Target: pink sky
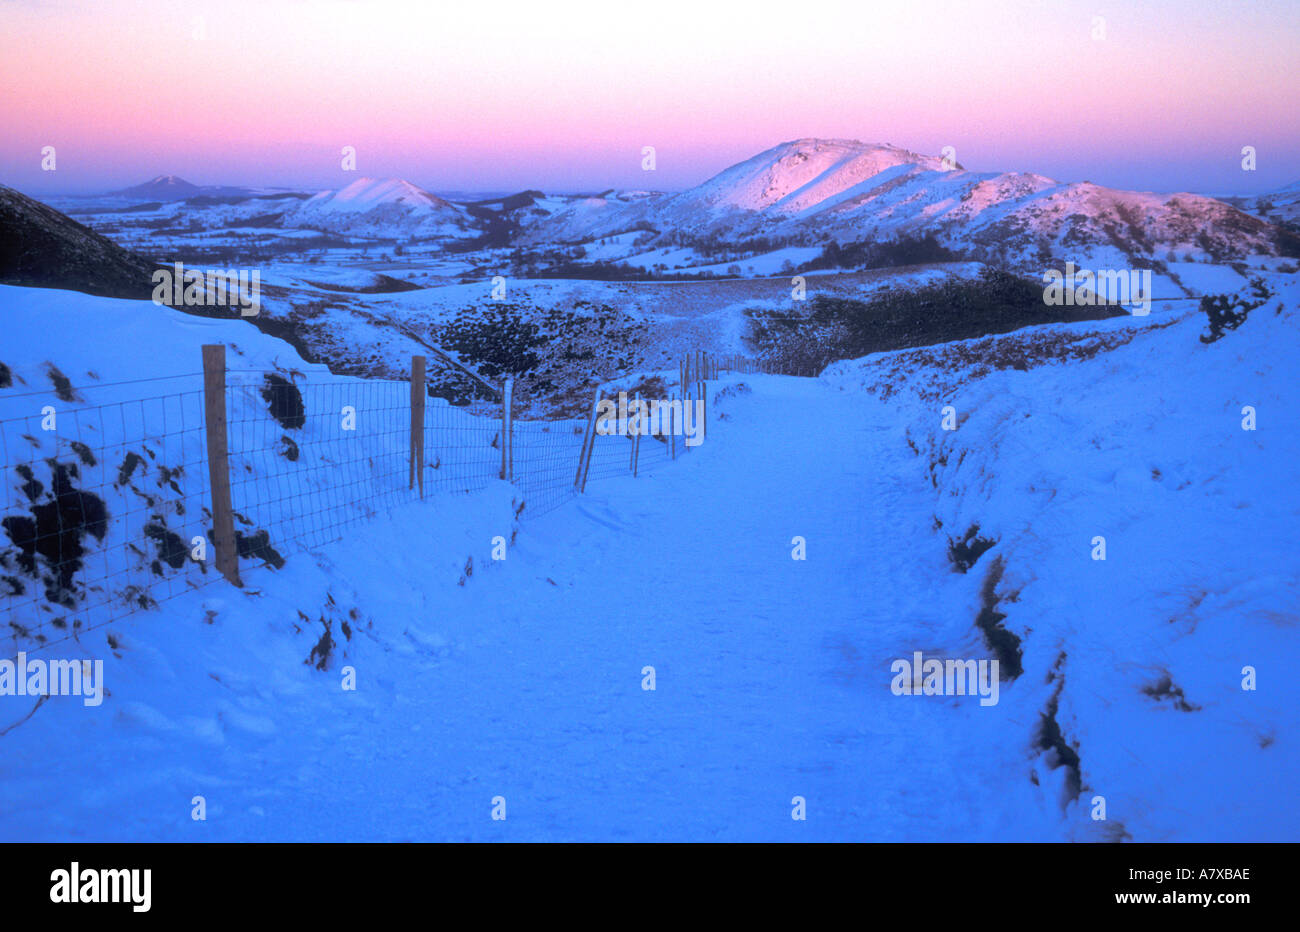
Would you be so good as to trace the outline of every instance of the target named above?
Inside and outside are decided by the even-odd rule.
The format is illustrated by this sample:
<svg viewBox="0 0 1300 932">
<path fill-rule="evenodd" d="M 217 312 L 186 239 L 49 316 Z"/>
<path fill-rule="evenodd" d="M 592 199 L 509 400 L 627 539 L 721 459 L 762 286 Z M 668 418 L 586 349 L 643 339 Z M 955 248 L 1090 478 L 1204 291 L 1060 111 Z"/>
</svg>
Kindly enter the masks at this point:
<svg viewBox="0 0 1300 932">
<path fill-rule="evenodd" d="M 977 170 L 1020 170 L 1135 189 L 1258 192 L 1300 180 L 1300 83 L 1291 72 L 1300 44 L 1300 5 L 1293 2 L 1151 2 L 1139 12 L 1092 2 L 822 2 L 775 5 L 665 0 L 523 3 L 360 2 L 279 0 L 19 2 L 0 3 L 0 181 L 36 193 L 96 191 L 136 183 L 156 174 L 176 174 L 198 184 L 272 184 L 311 189 L 340 186 L 357 176 L 340 171 L 341 147 L 356 146 L 358 174 L 402 177 L 435 190 L 683 188 L 783 140 L 815 135 L 886 142 L 933 154 L 952 144 L 964 166 Z M 1241 148 L 1258 150 L 1258 171 L 1241 171 Z M 41 172 L 41 149 L 56 146 L 57 171 Z M 641 148 L 656 146 L 657 171 L 641 171 Z M 1104 17 L 1105 38 L 1093 39 L 1094 16 Z"/>
</svg>

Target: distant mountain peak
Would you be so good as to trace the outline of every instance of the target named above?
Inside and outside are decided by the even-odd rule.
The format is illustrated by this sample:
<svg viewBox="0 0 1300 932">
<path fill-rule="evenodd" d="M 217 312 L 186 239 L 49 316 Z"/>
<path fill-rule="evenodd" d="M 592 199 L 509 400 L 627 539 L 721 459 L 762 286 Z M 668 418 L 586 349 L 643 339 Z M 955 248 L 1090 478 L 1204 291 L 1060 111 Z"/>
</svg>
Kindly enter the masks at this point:
<svg viewBox="0 0 1300 932">
<path fill-rule="evenodd" d="M 836 197 L 867 180 L 900 166 L 932 171 L 943 170 L 942 160 L 890 145 L 865 143 L 855 140 L 807 137 L 781 143 L 725 170 L 683 196 L 683 200 L 706 206 L 756 211 L 772 208 L 784 214 L 797 213 Z"/>
<path fill-rule="evenodd" d="M 173 200 L 186 198 L 200 193 L 202 188 L 174 175 L 158 175 L 146 182 L 111 193 L 118 196 L 148 200 Z"/>
<path fill-rule="evenodd" d="M 466 234 L 474 226 L 464 209 L 404 179 L 361 177 L 340 188 L 321 192 L 302 202 L 293 215 L 292 220 L 313 228 L 345 232 L 375 233 L 380 230 L 399 231 L 406 235 Z"/>
<path fill-rule="evenodd" d="M 320 192 L 308 202 L 321 206 L 328 204 L 340 209 L 365 211 L 388 204 L 397 204 L 409 207 L 452 207 L 449 202 L 404 179 L 361 177 L 339 189 Z"/>
</svg>

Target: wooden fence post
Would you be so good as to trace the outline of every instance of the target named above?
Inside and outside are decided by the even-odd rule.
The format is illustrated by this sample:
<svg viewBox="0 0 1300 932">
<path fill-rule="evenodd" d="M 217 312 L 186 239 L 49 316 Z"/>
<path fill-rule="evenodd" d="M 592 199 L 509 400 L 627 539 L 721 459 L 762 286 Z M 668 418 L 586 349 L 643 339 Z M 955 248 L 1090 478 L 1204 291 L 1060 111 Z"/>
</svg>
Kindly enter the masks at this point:
<svg viewBox="0 0 1300 932">
<path fill-rule="evenodd" d="M 239 577 L 229 476 L 226 400 L 225 345 L 202 345 L 207 454 L 213 523 L 213 539 L 216 567 L 227 580 L 237 586 L 243 586 Z"/>
<path fill-rule="evenodd" d="M 632 444 L 632 448 L 630 458 L 630 468 L 633 478 L 637 478 L 640 438 L 642 423 L 642 416 L 638 393 L 632 400 L 636 405 L 637 414 L 635 418 L 636 428 L 636 432 L 631 436 Z"/>
<path fill-rule="evenodd" d="M 699 397 L 701 401 L 701 420 L 699 428 L 702 442 L 707 439 L 707 385 L 702 380 L 699 384 Z"/>
<path fill-rule="evenodd" d="M 423 495 L 424 435 L 424 420 L 426 389 L 426 357 L 422 355 L 412 356 L 410 391 L 411 422 L 410 427 L 410 472 L 408 488 L 414 488 L 418 478 L 420 498 Z"/>
<path fill-rule="evenodd" d="M 676 419 L 674 415 L 673 401 L 675 400 L 674 396 L 670 393 L 668 397 L 668 426 L 670 453 L 671 459 L 675 461 L 677 457 L 676 432 Z"/>
<path fill-rule="evenodd" d="M 513 482 L 513 426 L 512 405 L 513 379 L 507 379 L 504 386 L 503 393 L 502 423 L 501 432 L 501 445 L 502 461 L 500 478 L 508 482 Z"/>
<path fill-rule="evenodd" d="M 596 416 L 602 394 L 601 388 L 598 386 L 595 390 L 593 401 L 586 430 L 575 477 L 575 491 L 584 492 L 591 454 L 594 444 Z"/>
<path fill-rule="evenodd" d="M 683 385 L 681 395 L 683 415 L 683 431 L 684 429 L 684 419 L 686 407 L 691 404 L 692 399 L 694 395 L 694 385 L 689 381 Z M 692 448 L 683 443 L 683 452 L 689 452 Z"/>
</svg>

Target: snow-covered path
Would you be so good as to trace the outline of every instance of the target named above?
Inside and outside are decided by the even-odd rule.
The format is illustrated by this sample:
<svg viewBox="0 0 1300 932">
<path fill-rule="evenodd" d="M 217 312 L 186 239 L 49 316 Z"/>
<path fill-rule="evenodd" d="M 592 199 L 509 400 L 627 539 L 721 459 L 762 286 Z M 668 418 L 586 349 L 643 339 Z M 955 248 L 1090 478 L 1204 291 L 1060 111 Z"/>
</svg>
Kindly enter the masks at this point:
<svg viewBox="0 0 1300 932">
<path fill-rule="evenodd" d="M 59 815 L 35 810 L 0 820 L 15 837 L 368 840 L 438 839 L 869 840 L 1060 837 L 1060 822 L 1007 795 L 1008 767 L 1024 767 L 1028 726 L 1003 706 L 980 708 L 976 698 L 896 697 L 890 693 L 889 661 L 934 646 L 926 633 L 946 610 L 973 619 L 969 593 L 940 591 L 949 580 L 937 543 L 933 563 L 918 558 L 918 541 L 933 538 L 928 502 L 907 498 L 919 477 L 901 477 L 873 437 L 898 428 L 882 405 L 805 379 L 749 377 L 756 390 L 723 399 L 710 443 L 650 476 L 593 483 L 584 497 L 525 526 L 506 560 L 480 570 L 464 588 L 421 580 L 421 543 L 396 514 L 326 554 L 362 596 L 378 631 L 399 641 L 356 662 L 358 689 L 340 691 L 337 671 L 275 670 L 275 660 L 234 670 L 209 657 L 179 679 L 210 688 L 159 707 L 157 681 L 176 677 L 175 661 L 159 660 L 139 701 L 119 700 L 113 728 L 140 731 L 140 741 L 112 744 L 102 730 L 85 735 L 77 769 L 52 778 L 77 805 Z M 382 541 L 395 533 L 408 542 L 404 564 L 394 565 Z M 203 824 L 188 819 L 191 795 L 203 794 L 209 809 Z M 790 818 L 796 795 L 806 799 L 807 821 Z M 791 559 L 795 536 L 806 539 L 807 560 Z M 506 798 L 506 821 L 490 818 L 496 796 Z M 646 666 L 655 669 L 656 689 L 641 688 Z M 988 656 L 973 632 L 968 656 Z M 33 805 L 54 788 L 29 786 Z M 43 727 L 38 713 L 24 738 Z"/>
<path fill-rule="evenodd" d="M 0 840 L 766 839 L 849 840 L 1288 840 L 1297 837 L 1296 808 L 1281 806 L 1297 775 L 1296 571 L 1281 555 L 1297 552 L 1296 423 L 1288 392 L 1295 357 L 1293 290 L 1223 340 L 1206 345 L 1195 314 L 1130 334 L 1128 320 L 1048 328 L 1000 338 L 998 353 L 1042 364 L 987 369 L 976 342 L 839 363 L 817 380 L 745 375 L 748 391 L 722 391 L 704 447 L 642 475 L 593 481 L 585 495 L 544 516 L 515 521 L 518 490 L 500 481 L 471 496 L 438 496 L 347 527 L 348 538 L 310 553 L 290 552 L 282 570 L 245 565 L 243 590 L 217 582 L 46 649 L 53 659 L 85 657 L 104 661 L 104 704 L 6 695 L 0 705 Z M 974 621 L 983 606 L 1022 650 L 1024 675 L 1002 683 L 995 706 L 971 696 L 893 696 L 891 662 L 906 657 L 981 660 L 992 652 Z M 996 544 L 966 573 L 955 572 L 948 545 L 977 527 Z M 184 318 L 175 339 L 210 342 L 222 322 Z M 505 561 L 490 560 L 491 540 L 519 531 Z M 334 641 L 321 670 L 312 651 L 328 630 Z M 28 314 L 32 334 L 50 293 L 39 293 Z M 939 426 L 948 402 L 962 415 L 956 431 Z M 790 819 L 794 797 L 806 799 L 807 821 Z M 493 798 L 505 797 L 507 820 L 492 820 Z M 791 560 L 794 537 L 806 540 L 807 560 Z M 654 667 L 657 689 L 642 690 L 643 668 Z M 138 312 L 120 301 L 124 328 Z"/>
<path fill-rule="evenodd" d="M 885 477 L 871 472 L 865 431 L 814 414 L 819 403 L 846 404 L 810 380 L 769 380 L 760 405 L 743 406 L 720 441 L 650 478 L 593 484 L 584 500 L 526 529 L 519 546 L 455 627 L 475 645 L 461 657 L 393 684 L 396 702 L 326 751 L 316 785 L 286 806 L 284 826 L 267 825 L 272 835 L 314 823 L 321 837 L 780 839 L 945 836 L 936 801 L 925 791 L 953 776 L 950 736 L 922 718 L 923 707 L 893 698 L 879 669 L 869 679 L 861 652 L 865 628 L 890 624 L 869 607 L 889 566 L 884 536 L 870 533 Z M 777 444 L 763 431 L 763 421 L 808 426 Z M 488 821 L 489 800 L 499 794 L 507 800 L 506 823 Z M 811 825 L 790 818 L 795 795 L 808 799 Z M 806 537 L 809 559 L 794 561 L 791 541 Z M 655 667 L 656 690 L 641 689 L 644 666 Z"/>
</svg>

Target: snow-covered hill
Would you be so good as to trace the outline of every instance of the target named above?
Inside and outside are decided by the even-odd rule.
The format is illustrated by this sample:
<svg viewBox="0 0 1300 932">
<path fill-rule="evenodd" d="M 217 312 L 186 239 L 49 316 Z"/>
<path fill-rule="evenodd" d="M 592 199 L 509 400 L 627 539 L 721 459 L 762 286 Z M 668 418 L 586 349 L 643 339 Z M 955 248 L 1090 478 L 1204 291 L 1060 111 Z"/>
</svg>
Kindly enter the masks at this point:
<svg viewBox="0 0 1300 932">
<path fill-rule="evenodd" d="M 1300 181 L 1265 194 L 1254 197 L 1237 197 L 1224 199 L 1245 211 L 1259 216 L 1265 220 L 1300 225 Z"/>
<path fill-rule="evenodd" d="M 470 236 L 476 233 L 474 224 L 462 209 L 404 180 L 361 178 L 340 189 L 322 192 L 303 202 L 283 218 L 282 225 L 307 227 L 341 233 L 393 236 Z"/>
<path fill-rule="evenodd" d="M 562 210 L 528 228 L 527 242 L 589 241 L 640 228 L 680 243 L 703 239 L 739 241 L 759 237 L 791 244 L 933 236 L 950 249 L 975 257 L 1040 269 L 1052 261 L 1102 261 L 1114 263 L 1193 257 L 1220 260 L 1279 254 L 1279 229 L 1223 202 L 1193 194 L 1162 195 L 1116 190 L 1088 183 L 1060 183 L 1036 174 L 965 171 L 954 161 L 949 171 L 941 159 L 893 147 L 841 140 L 801 139 L 779 145 L 726 170 L 689 191 L 633 201 L 596 199 Z"/>
<path fill-rule="evenodd" d="M 774 214 L 794 216 L 813 210 L 824 210 L 843 199 L 862 183 L 899 166 L 915 166 L 928 171 L 942 171 L 942 161 L 888 145 L 866 145 L 854 141 L 803 139 L 776 147 L 730 168 L 673 200 L 673 211 L 732 209 L 746 211 L 772 210 Z"/>
</svg>

